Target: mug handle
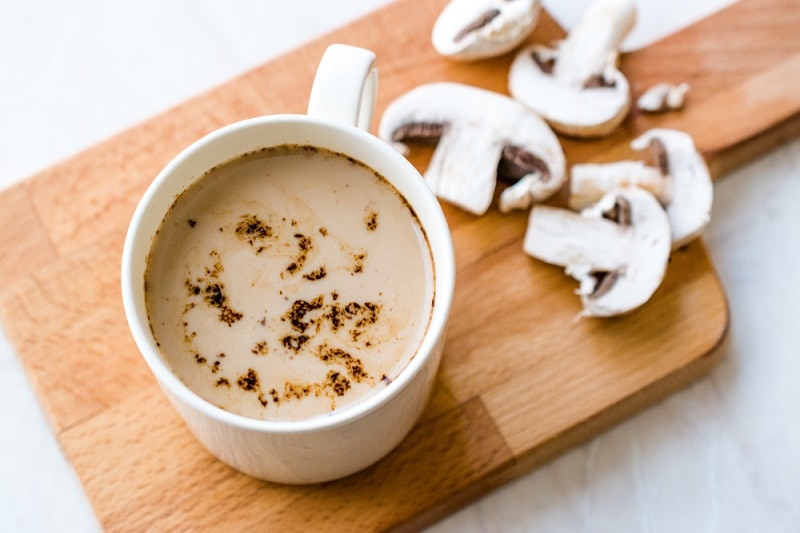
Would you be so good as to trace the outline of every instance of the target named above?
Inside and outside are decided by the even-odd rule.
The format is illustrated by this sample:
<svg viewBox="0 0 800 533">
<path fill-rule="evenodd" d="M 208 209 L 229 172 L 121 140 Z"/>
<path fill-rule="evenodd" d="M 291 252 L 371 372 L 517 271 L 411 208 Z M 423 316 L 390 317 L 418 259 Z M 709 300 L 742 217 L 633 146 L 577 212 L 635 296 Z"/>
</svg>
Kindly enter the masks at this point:
<svg viewBox="0 0 800 533">
<path fill-rule="evenodd" d="M 365 130 L 369 130 L 374 112 L 377 95 L 377 69 L 374 65 L 375 61 L 375 54 L 368 50 L 348 45 L 334 44 L 329 46 L 323 55 L 315 76 L 310 95 L 307 115 L 316 117 L 330 119 L 361 128 Z"/>
</svg>

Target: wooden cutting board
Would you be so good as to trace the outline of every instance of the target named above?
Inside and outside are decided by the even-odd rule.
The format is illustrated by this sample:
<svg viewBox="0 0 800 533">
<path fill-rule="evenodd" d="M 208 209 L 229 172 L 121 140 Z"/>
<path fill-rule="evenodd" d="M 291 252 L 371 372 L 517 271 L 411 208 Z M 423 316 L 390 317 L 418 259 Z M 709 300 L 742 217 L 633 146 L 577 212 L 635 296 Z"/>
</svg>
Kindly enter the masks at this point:
<svg viewBox="0 0 800 533">
<path fill-rule="evenodd" d="M 201 529 L 352 530 L 413 529 L 426 525 L 707 373 L 721 355 L 729 320 L 725 295 L 701 240 L 674 253 L 665 280 L 650 302 L 629 317 L 575 320 L 580 307 L 573 282 L 558 269 L 526 257 L 520 248 L 527 214 L 472 216 L 445 205 L 456 247 L 458 283 L 447 344 L 435 392 L 421 422 L 396 451 L 370 469 L 346 479 L 318 486 L 294 487 L 261 482 L 234 471 L 212 458 L 190 435 L 150 376 L 127 330 L 120 299 L 119 264 L 124 233 L 132 211 L 147 185 L 172 156 L 201 136 L 227 123 L 262 114 L 303 111 L 316 66 L 327 44 L 339 41 L 372 49 L 378 54 L 381 82 L 378 115 L 393 98 L 419 84 L 442 80 L 460 81 L 506 93 L 506 73 L 513 55 L 467 65 L 438 58 L 429 45 L 430 27 L 446 1 L 402 0 L 149 120 L 0 193 L 0 319 L 30 375 L 62 447 L 78 473 L 103 527 L 109 531 Z M 603 141 L 563 141 L 570 163 L 631 157 L 627 144 L 632 137 L 654 126 L 676 127 L 691 133 L 716 177 L 797 132 L 800 122 L 800 0 L 746 0 L 621 60 L 636 96 L 656 81 L 689 82 L 691 91 L 685 111 L 656 116 L 632 115 L 618 132 Z M 564 34 L 545 13 L 532 39 L 546 43 Z M 420 152 L 413 159 L 423 169 L 428 153 Z"/>
</svg>

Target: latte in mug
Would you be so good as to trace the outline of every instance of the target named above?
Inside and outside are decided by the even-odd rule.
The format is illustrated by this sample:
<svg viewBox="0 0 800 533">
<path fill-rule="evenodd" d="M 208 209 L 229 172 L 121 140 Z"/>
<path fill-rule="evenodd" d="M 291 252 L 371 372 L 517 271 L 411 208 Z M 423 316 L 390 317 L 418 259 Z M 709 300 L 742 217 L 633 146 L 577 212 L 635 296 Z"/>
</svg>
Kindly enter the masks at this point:
<svg viewBox="0 0 800 533">
<path fill-rule="evenodd" d="M 195 393 L 220 408 L 252 418 L 268 420 L 301 420 L 325 415 L 353 404 L 387 386 L 409 363 L 426 332 L 434 300 L 433 268 L 429 244 L 413 210 L 396 189 L 373 169 L 345 155 L 310 146 L 285 145 L 247 154 L 210 170 L 176 198 L 153 241 L 145 275 L 145 299 L 150 326 L 162 355 L 175 374 Z"/>
</svg>

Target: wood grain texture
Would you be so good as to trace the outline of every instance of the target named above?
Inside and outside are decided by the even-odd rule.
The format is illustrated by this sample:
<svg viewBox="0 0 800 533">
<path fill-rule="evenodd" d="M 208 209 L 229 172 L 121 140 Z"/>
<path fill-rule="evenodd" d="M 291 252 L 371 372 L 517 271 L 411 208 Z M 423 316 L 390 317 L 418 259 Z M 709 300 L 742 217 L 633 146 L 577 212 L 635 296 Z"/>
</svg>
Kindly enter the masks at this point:
<svg viewBox="0 0 800 533">
<path fill-rule="evenodd" d="M 605 320 L 575 320 L 580 307 L 574 284 L 561 270 L 528 258 L 520 250 L 527 214 L 502 215 L 494 209 L 479 218 L 444 204 L 456 248 L 457 289 L 445 354 L 431 401 L 419 424 L 398 449 L 376 465 L 350 478 L 318 486 L 296 487 L 264 483 L 238 473 L 213 459 L 193 438 L 156 386 L 127 331 L 119 294 L 119 256 L 129 218 L 144 189 L 170 158 L 197 138 L 227 123 L 262 114 L 304 111 L 316 66 L 327 44 L 339 41 L 375 50 L 382 75 L 377 115 L 397 96 L 416 85 L 440 80 L 459 81 L 506 93 L 506 73 L 514 54 L 467 65 L 438 58 L 429 45 L 429 30 L 445 1 L 402 0 L 161 114 L 0 193 L 0 243 L 6 254 L 0 269 L 0 319 L 33 380 L 64 450 L 78 473 L 105 529 L 115 531 L 219 528 L 233 531 L 257 528 L 348 530 L 417 529 L 708 373 L 722 353 L 728 325 L 727 301 L 701 240 L 673 253 L 665 281 L 645 307 L 628 316 Z M 607 139 L 591 142 L 562 139 L 570 163 L 633 157 L 627 142 L 652 126 L 675 127 L 691 132 L 716 176 L 767 149 L 799 129 L 800 1 L 743 0 L 723 11 L 621 60 L 636 97 L 653 83 L 688 81 L 692 87 L 685 111 L 652 116 L 633 112 L 620 129 Z M 564 34 L 545 13 L 531 40 L 548 43 Z M 411 160 L 423 170 L 431 150 L 414 151 Z"/>
</svg>

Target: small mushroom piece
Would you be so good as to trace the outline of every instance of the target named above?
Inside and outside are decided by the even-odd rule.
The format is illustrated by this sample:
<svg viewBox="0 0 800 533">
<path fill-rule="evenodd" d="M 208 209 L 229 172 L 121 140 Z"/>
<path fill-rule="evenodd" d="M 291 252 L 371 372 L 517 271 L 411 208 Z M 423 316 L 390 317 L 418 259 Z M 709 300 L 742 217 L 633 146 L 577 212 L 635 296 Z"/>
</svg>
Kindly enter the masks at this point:
<svg viewBox="0 0 800 533">
<path fill-rule="evenodd" d="M 432 32 L 432 43 L 436 51 L 441 55 L 455 60 L 468 61 L 497 56 L 516 48 L 532 31 L 538 19 L 541 7 L 540 0 L 451 0 L 442 11 L 434 24 Z"/>
<path fill-rule="evenodd" d="M 565 272 L 580 282 L 577 291 L 583 303 L 582 316 L 608 317 L 627 313 L 639 307 L 649 300 L 662 281 L 670 253 L 670 231 L 665 212 L 653 195 L 643 189 L 629 187 L 610 192 L 596 204 L 578 213 L 570 210 L 540 205 L 532 209 L 522 248 L 528 255 L 554 265 L 565 267 Z"/>
<path fill-rule="evenodd" d="M 529 207 L 531 203 L 545 200 L 557 192 L 566 181 L 565 158 L 560 142 L 546 123 L 539 116 L 516 101 L 502 94 L 459 83 L 442 82 L 421 85 L 395 99 L 383 113 L 378 132 L 380 138 L 391 143 L 404 155 L 410 150 L 405 143 L 437 144 L 424 176 L 435 195 L 476 215 L 484 214 L 491 205 L 497 180 L 510 183 L 516 197 L 514 203 L 518 207 Z"/>
<path fill-rule="evenodd" d="M 573 165 L 570 178 L 570 207 L 577 210 L 592 204 L 609 191 L 621 186 L 635 185 L 646 189 L 655 195 L 665 208 L 670 223 L 673 248 L 681 247 L 700 235 L 709 222 L 713 198 L 713 185 L 708 168 L 701 154 L 697 151 L 691 136 L 684 132 L 672 129 L 656 128 L 649 131 L 631 142 L 632 149 L 641 151 L 648 150 L 653 161 L 651 165 L 636 161 L 626 161 L 613 163 Z"/>
<path fill-rule="evenodd" d="M 640 96 L 637 101 L 637 108 L 643 112 L 652 113 L 658 113 L 668 111 L 679 110 L 683 108 L 689 88 L 688 83 L 683 83 L 676 85 L 664 83 L 659 83 L 651 87 Z"/>
<path fill-rule="evenodd" d="M 636 22 L 636 10 L 633 0 L 597 0 L 584 14 L 579 22 L 555 49 L 540 45 L 533 45 L 524 49 L 515 57 L 509 72 L 509 89 L 512 96 L 543 116 L 558 133 L 581 138 L 600 137 L 610 134 L 624 119 L 630 110 L 631 102 L 629 82 L 616 65 L 620 44 Z"/>
</svg>

